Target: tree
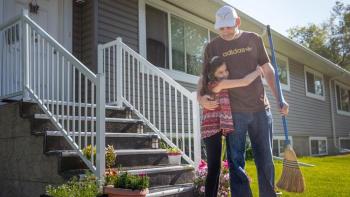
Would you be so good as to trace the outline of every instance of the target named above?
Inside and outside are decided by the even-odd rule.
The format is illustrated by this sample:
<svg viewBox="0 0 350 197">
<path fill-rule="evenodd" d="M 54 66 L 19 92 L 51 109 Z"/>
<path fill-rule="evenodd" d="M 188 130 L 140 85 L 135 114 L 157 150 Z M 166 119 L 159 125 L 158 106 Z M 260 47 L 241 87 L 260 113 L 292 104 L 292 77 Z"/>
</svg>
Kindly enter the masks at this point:
<svg viewBox="0 0 350 197">
<path fill-rule="evenodd" d="M 346 69 L 350 70 L 350 5 L 345 5 L 344 3 L 337 1 L 331 11 L 331 15 L 329 19 L 323 23 L 319 25 L 315 24 L 310 24 L 306 26 L 299 27 L 299 26 L 294 27 L 288 30 L 289 37 L 295 41 L 312 50 L 342 67 Z"/>
</svg>

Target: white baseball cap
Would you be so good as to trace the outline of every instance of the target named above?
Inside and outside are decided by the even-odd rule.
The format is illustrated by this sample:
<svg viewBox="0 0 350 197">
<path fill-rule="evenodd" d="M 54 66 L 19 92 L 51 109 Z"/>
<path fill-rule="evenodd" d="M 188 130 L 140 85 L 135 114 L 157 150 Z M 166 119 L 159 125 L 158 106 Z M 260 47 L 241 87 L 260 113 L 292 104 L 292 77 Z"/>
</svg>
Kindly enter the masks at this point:
<svg viewBox="0 0 350 197">
<path fill-rule="evenodd" d="M 216 16 L 215 29 L 217 29 L 217 30 L 223 27 L 234 27 L 236 22 L 236 20 L 238 17 L 237 13 L 233 7 L 226 5 L 222 7 L 216 12 Z"/>
</svg>

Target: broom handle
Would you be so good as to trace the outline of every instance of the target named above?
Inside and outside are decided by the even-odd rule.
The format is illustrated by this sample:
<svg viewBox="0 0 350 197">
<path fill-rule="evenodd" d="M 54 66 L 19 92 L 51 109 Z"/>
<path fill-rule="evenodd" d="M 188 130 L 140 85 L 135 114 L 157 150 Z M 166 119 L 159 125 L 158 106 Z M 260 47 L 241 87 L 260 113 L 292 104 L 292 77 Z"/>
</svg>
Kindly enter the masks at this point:
<svg viewBox="0 0 350 197">
<path fill-rule="evenodd" d="M 280 106 L 282 109 L 284 99 L 283 94 L 281 88 L 278 72 L 278 68 L 275 55 L 274 47 L 271 32 L 270 27 L 271 26 L 267 25 L 267 30 L 269 42 L 271 53 L 272 59 L 271 59 L 275 72 L 275 78 L 279 100 Z M 284 130 L 286 145 L 290 144 L 289 138 L 288 135 L 287 120 L 285 116 L 283 114 L 282 116 L 282 121 Z"/>
</svg>

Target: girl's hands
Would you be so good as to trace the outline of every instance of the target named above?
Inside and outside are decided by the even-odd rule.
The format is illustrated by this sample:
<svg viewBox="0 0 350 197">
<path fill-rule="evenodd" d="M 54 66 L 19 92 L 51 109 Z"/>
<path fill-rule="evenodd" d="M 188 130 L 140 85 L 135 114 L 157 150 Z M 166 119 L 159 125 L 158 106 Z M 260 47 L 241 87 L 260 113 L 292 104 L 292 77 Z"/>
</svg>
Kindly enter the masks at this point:
<svg viewBox="0 0 350 197">
<path fill-rule="evenodd" d="M 257 66 L 256 69 L 256 73 L 257 71 L 258 75 L 263 76 L 263 68 L 262 70 L 261 66 Z"/>
</svg>

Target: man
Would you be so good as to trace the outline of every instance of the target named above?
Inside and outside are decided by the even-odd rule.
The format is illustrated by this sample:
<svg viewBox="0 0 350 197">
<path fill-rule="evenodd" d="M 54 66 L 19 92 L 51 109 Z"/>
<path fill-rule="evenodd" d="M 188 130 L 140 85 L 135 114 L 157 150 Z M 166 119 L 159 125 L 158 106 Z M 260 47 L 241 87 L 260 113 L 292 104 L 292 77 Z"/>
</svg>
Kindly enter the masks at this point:
<svg viewBox="0 0 350 197">
<path fill-rule="evenodd" d="M 227 155 L 230 167 L 230 184 L 232 197 L 247 197 L 252 196 L 249 181 L 243 181 L 240 177 L 233 169 L 233 163 L 237 164 L 243 169 L 245 165 L 245 152 L 246 134 L 248 133 L 252 146 L 255 163 L 257 168 L 260 197 L 272 197 L 276 196 L 275 189 L 274 170 L 274 166 L 272 154 L 272 117 L 269 102 L 267 98 L 261 78 L 258 78 L 248 86 L 239 88 L 230 89 L 230 101 L 235 131 L 227 136 Z M 215 27 L 218 31 L 219 37 L 211 41 L 206 47 L 204 57 L 205 62 L 209 61 L 212 56 L 222 56 L 226 63 L 230 79 L 238 79 L 255 70 L 257 66 L 261 66 L 264 72 L 264 77 L 272 93 L 278 102 L 279 98 L 276 89 L 274 74 L 275 72 L 269 61 L 264 45 L 260 36 L 254 33 L 240 30 L 241 21 L 236 12 L 231 6 L 224 6 L 217 11 Z M 215 109 L 218 105 L 217 101 L 207 95 L 198 95 L 198 100 L 201 106 L 207 109 Z M 282 115 L 287 115 L 289 108 L 287 102 L 283 101 L 283 107 L 278 106 Z M 198 84 L 198 90 L 201 90 L 201 78 Z"/>
</svg>

